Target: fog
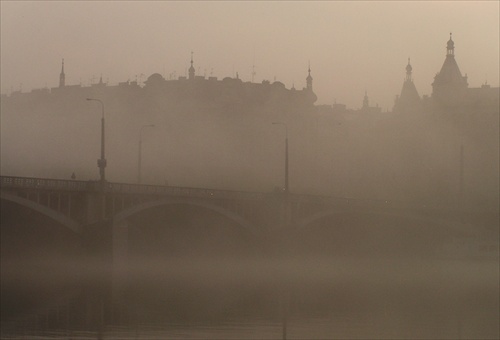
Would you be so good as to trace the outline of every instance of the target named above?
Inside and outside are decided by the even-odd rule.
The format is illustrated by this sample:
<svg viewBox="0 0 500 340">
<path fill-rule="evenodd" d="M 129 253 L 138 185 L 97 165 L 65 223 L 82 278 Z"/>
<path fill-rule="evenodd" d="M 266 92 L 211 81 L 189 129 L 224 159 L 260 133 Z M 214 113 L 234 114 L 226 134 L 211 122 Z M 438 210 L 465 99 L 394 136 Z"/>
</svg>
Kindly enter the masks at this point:
<svg viewBox="0 0 500 340">
<path fill-rule="evenodd" d="M 372 106 L 380 106 L 382 112 L 393 109 L 395 96 L 400 93 L 407 58 L 411 56 L 415 86 L 421 95 L 431 95 L 431 84 L 445 57 L 445 43 L 451 30 L 456 40 L 456 59 L 463 74 L 468 74 L 469 87 L 478 87 L 486 82 L 494 87 L 499 85 L 498 2 L 364 3 L 325 2 L 291 3 L 205 3 L 159 2 L 144 3 L 82 2 L 2 2 L 1 93 L 57 87 L 61 58 L 65 60 L 66 85 L 96 85 L 100 78 L 110 86 L 127 81 L 137 81 L 141 87 L 151 74 L 159 73 L 167 80 L 186 76 L 192 51 L 196 76 L 240 79 L 244 82 L 280 81 L 288 89 L 306 87 L 307 70 L 310 65 L 317 105 L 341 103 L 354 110 L 359 109 L 366 90 Z M 2 100 L 1 174 L 67 178 L 74 172 L 78 179 L 95 179 L 98 173 L 94 165 L 100 149 L 100 103 L 84 101 L 87 96 L 99 97 L 104 101 L 106 121 L 107 176 L 110 181 L 131 182 L 137 179 L 138 140 L 142 124 L 155 124 L 155 128 L 143 130 L 143 183 L 264 191 L 283 186 L 284 130 L 270 123 L 281 120 L 289 127 L 291 188 L 296 192 L 387 199 L 422 195 L 418 190 L 436 189 L 452 196 L 457 194 L 461 143 L 464 147 L 465 186 L 476 195 L 496 196 L 498 191 L 498 114 L 487 112 L 491 119 L 468 119 L 470 109 L 452 119 L 430 118 L 429 114 L 395 119 L 391 123 L 350 121 L 345 115 L 320 114 L 296 105 L 237 103 L 210 108 L 198 97 L 199 103 L 158 96 L 148 91 L 138 97 L 134 93 L 105 94 L 93 87 L 62 100 L 10 106 Z"/>
<path fill-rule="evenodd" d="M 131 220 L 127 265 L 118 272 L 120 279 L 110 288 L 107 261 L 84 249 L 74 234 L 50 221 L 25 213 L 21 219 L 11 212 L 20 209 L 2 204 L 2 264 L 1 269 L 2 305 L 2 335 L 45 336 L 52 338 L 84 337 L 118 339 L 132 335 L 137 339 L 162 338 L 282 338 L 282 319 L 286 319 L 288 338 L 416 338 L 495 338 L 498 334 L 498 259 L 471 256 L 466 252 L 454 258 L 441 255 L 444 240 L 460 235 L 453 226 L 448 230 L 438 226 L 407 222 L 382 225 L 371 217 L 357 224 L 342 218 L 342 223 L 326 220 L 302 233 L 292 232 L 256 237 L 221 217 L 213 219 L 204 210 L 182 209 L 147 211 Z M 168 218 L 155 218 L 159 213 Z"/>
<path fill-rule="evenodd" d="M 146 88 L 133 99 L 125 93 L 111 96 L 97 91 L 79 94 L 66 99 L 37 103 L 2 102 L 2 124 L 1 128 L 2 174 L 22 176 L 70 179 L 73 172 L 78 180 L 95 180 L 99 177 L 96 160 L 100 155 L 100 103 L 85 100 L 86 96 L 100 96 L 105 102 L 107 179 L 113 182 L 137 183 L 139 138 L 142 134 L 142 183 L 151 184 L 267 192 L 284 185 L 285 127 L 271 124 L 277 120 L 286 123 L 288 127 L 290 187 L 293 192 L 374 199 L 415 201 L 438 200 L 452 200 L 459 195 L 461 160 L 460 147 L 464 147 L 463 161 L 464 189 L 470 199 L 485 198 L 492 209 L 498 201 L 499 180 L 498 112 L 465 112 L 453 117 L 424 112 L 418 115 L 398 115 L 387 118 L 353 118 L 349 115 L 322 113 L 310 107 L 293 107 L 270 103 L 263 105 L 237 104 L 233 107 L 202 107 L 204 100 L 178 102 L 160 97 L 150 101 Z M 141 128 L 147 124 L 155 124 L 152 128 Z"/>
<path fill-rule="evenodd" d="M 2 176 L 1 229 L 2 337 L 15 335 L 56 337 L 137 338 L 278 338 L 295 338 L 498 338 L 500 162 L 499 45 L 499 2 L 25 2 L 1 1 L 1 51 L 0 172 Z M 156 203 L 168 196 L 101 191 L 104 199 L 98 203 L 99 192 L 76 192 L 51 200 L 51 188 L 19 188 L 4 180 L 7 176 L 75 180 L 90 183 L 100 180 L 97 162 L 105 145 L 106 181 L 168 187 L 204 188 L 234 191 L 236 199 L 191 197 L 194 201 L 165 201 L 129 215 L 123 225 L 117 216 L 140 202 Z M 62 215 L 66 203 L 68 216 L 82 228 L 76 234 L 47 212 L 47 207 Z M 237 194 L 242 192 L 266 193 L 258 203 Z M 104 214 L 93 212 L 102 202 Z"/>
</svg>

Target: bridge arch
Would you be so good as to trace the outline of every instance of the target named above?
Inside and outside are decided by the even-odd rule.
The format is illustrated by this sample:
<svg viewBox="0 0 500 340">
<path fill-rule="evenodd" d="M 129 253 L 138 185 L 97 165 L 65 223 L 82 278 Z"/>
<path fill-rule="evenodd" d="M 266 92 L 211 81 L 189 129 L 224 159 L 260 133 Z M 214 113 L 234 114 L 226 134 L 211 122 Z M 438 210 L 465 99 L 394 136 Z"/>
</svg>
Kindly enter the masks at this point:
<svg viewBox="0 0 500 340">
<path fill-rule="evenodd" d="M 236 213 L 216 205 L 204 202 L 198 202 L 186 199 L 161 199 L 163 200 L 152 201 L 133 206 L 116 214 L 113 218 L 113 224 L 116 226 L 124 226 L 128 224 L 124 223 L 128 218 L 145 210 L 161 206 L 180 204 L 195 207 L 203 208 L 217 213 L 235 222 L 251 235 L 258 236 L 257 228 L 250 222 Z"/>
<path fill-rule="evenodd" d="M 465 238 L 475 237 L 476 233 L 472 225 L 462 223 L 458 218 L 429 215 L 427 213 L 410 210 L 350 209 L 343 211 L 333 209 L 320 212 L 307 217 L 293 225 L 287 242 L 300 254 L 310 254 L 330 256 L 340 256 L 368 258 L 379 257 L 424 258 L 443 255 L 448 246 L 457 240 Z"/>
<path fill-rule="evenodd" d="M 37 203 L 27 199 L 8 193 L 4 192 L 0 192 L 0 199 L 6 201 L 15 203 L 32 210 L 40 213 L 46 216 L 74 232 L 74 233 L 81 234 L 81 228 L 80 224 L 68 217 L 56 211 Z"/>
<path fill-rule="evenodd" d="M 469 232 L 472 230 L 469 225 L 465 225 L 457 223 L 451 224 L 452 221 L 450 221 L 438 218 L 438 219 L 426 217 L 412 212 L 411 213 L 403 211 L 390 211 L 368 210 L 365 211 L 361 210 L 345 210 L 333 209 L 319 212 L 305 218 L 294 224 L 293 229 L 296 234 L 311 227 L 316 223 L 326 218 L 336 216 L 340 217 L 357 216 L 370 216 L 404 220 L 429 224 L 453 230 L 457 232 Z"/>
</svg>

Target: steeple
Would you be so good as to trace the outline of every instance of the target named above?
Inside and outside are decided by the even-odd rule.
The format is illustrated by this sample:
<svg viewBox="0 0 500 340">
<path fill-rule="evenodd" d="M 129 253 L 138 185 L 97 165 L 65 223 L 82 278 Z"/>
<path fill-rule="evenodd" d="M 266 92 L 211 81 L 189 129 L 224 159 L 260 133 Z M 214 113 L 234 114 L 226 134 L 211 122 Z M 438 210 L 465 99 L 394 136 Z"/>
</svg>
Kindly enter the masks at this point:
<svg viewBox="0 0 500 340">
<path fill-rule="evenodd" d="M 64 64 L 64 59 L 62 59 L 62 67 L 60 75 L 59 83 L 59 87 L 64 87 L 65 85 L 65 81 Z"/>
<path fill-rule="evenodd" d="M 405 112 L 412 111 L 420 109 L 420 97 L 412 79 L 412 67 L 410 63 L 410 58 L 408 58 L 408 63 L 406 67 L 406 77 L 402 87 L 401 93 L 399 97 L 397 97 L 394 108 L 394 111 L 399 112 Z"/>
<path fill-rule="evenodd" d="M 452 35 L 450 32 L 450 37 L 447 43 L 447 52 L 445 60 L 439 73 L 435 76 L 433 84 L 433 98 L 446 106 L 458 105 L 462 99 L 468 86 L 467 77 L 462 76 L 454 55 L 454 43 L 452 39 Z"/>
<path fill-rule="evenodd" d="M 368 108 L 369 106 L 369 102 L 367 94 L 367 92 L 365 89 L 365 93 L 363 101 L 363 108 Z"/>
<path fill-rule="evenodd" d="M 408 63 L 406 67 L 406 79 L 404 80 L 408 81 L 412 81 L 412 67 L 410 63 L 410 58 L 408 58 Z"/>
<path fill-rule="evenodd" d="M 192 80 L 194 79 L 195 75 L 195 69 L 193 65 L 193 52 L 191 52 L 191 62 L 190 60 L 191 65 L 188 72 L 189 72 L 189 79 Z"/>
<path fill-rule="evenodd" d="M 307 89 L 308 90 L 312 91 L 312 83 L 313 79 L 311 75 L 310 63 L 309 61 L 308 71 L 308 75 L 306 79 L 306 85 L 307 83 L 306 87 Z"/>
<path fill-rule="evenodd" d="M 452 34 L 450 31 L 450 38 L 447 43 L 447 55 L 454 56 L 454 43 L 452 39 Z"/>
</svg>

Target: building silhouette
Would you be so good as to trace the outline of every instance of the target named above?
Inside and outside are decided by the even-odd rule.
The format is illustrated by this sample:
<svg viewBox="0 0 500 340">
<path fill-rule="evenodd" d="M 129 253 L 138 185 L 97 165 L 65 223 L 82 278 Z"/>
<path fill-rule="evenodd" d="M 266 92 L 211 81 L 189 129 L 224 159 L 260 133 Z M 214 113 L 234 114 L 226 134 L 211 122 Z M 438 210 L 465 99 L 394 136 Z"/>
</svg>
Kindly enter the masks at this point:
<svg viewBox="0 0 500 340">
<path fill-rule="evenodd" d="M 63 58 L 58 87 L 31 90 L 31 92 L 14 91 L 10 95 L 2 94 L 2 100 L 6 107 L 13 108 L 25 101 L 37 100 L 41 103 L 47 101 L 60 100 L 69 102 L 76 101 L 89 97 L 97 97 L 107 100 L 122 102 L 127 101 L 132 98 L 146 108 L 153 102 L 170 106 L 174 104 L 196 106 L 200 111 L 217 109 L 230 110 L 236 107 L 267 107 L 283 111 L 297 111 L 308 112 L 312 110 L 317 97 L 313 91 L 313 80 L 309 66 L 306 80 L 306 86 L 301 90 L 297 90 L 294 85 L 289 89 L 280 81 L 271 82 L 264 79 L 260 84 L 240 79 L 238 74 L 234 77 L 226 77 L 222 79 L 212 76 L 197 75 L 195 70 L 193 54 L 192 52 L 187 76 L 180 76 L 176 79 L 165 79 L 160 73 L 151 74 L 142 85 L 135 81 L 120 82 L 116 85 L 109 85 L 103 81 L 102 74 L 98 82 L 85 87 L 80 84 L 70 85 L 66 84 L 65 63 Z"/>
<path fill-rule="evenodd" d="M 245 82 L 238 76 L 221 78 L 197 74 L 193 53 L 187 61 L 186 74 L 179 77 L 165 77 L 158 73 L 151 74 L 144 82 L 126 81 L 111 86 L 101 78 L 89 86 L 67 84 L 64 59 L 61 66 L 58 86 L 24 93 L 18 91 L 2 97 L 2 171 L 25 171 L 25 175 L 66 176 L 76 170 L 79 178 L 88 178 L 89 160 L 95 158 L 95 123 L 99 117 L 88 113 L 96 110 L 85 98 L 98 98 L 104 102 L 109 133 L 108 146 L 112 178 L 121 181 L 131 181 L 136 175 L 119 169 L 128 169 L 136 162 L 137 134 L 141 125 L 154 123 L 156 127 L 149 137 L 151 148 L 155 148 L 155 167 L 148 170 L 149 182 L 164 183 L 166 178 L 175 185 L 220 185 L 240 189 L 243 183 L 253 190 L 262 184 L 262 190 L 273 188 L 278 181 L 270 175 L 281 170 L 269 171 L 268 166 L 280 163 L 282 131 L 271 126 L 271 122 L 281 121 L 287 125 L 290 141 L 292 190 L 359 197 L 432 200 L 440 202 L 460 194 L 481 202 L 498 202 L 498 152 L 499 88 L 486 85 L 470 89 L 455 60 L 454 43 L 450 36 L 443 68 L 434 78 L 432 95 L 421 96 L 414 83 L 413 75 L 415 60 L 407 62 L 401 91 L 391 113 L 371 104 L 366 90 L 361 96 L 358 108 L 352 109 L 337 101 L 330 105 L 316 105 L 311 68 L 308 64 L 303 88 L 287 87 L 280 81 Z M 37 158 L 27 165 L 16 165 L 22 155 L 45 155 L 49 165 L 36 173 Z"/>
<path fill-rule="evenodd" d="M 65 81 L 64 64 L 64 59 L 62 59 L 62 65 L 59 81 L 59 87 L 64 87 L 65 85 Z"/>
<path fill-rule="evenodd" d="M 378 106 L 370 106 L 366 90 L 361 109 L 350 109 L 336 102 L 335 107 L 326 105 L 314 108 L 317 97 L 314 92 L 310 64 L 307 71 L 306 85 L 301 91 L 292 86 L 289 90 L 279 81 L 270 82 L 265 80 L 260 83 L 250 81 L 244 82 L 238 77 L 226 77 L 220 80 L 212 75 L 208 77 L 196 74 L 193 55 L 191 51 L 190 66 L 186 75 L 173 80 L 171 75 L 168 80 L 158 73 L 151 74 L 142 86 L 137 81 L 127 81 L 111 86 L 104 82 L 101 75 L 99 82 L 87 86 L 66 84 L 65 63 L 63 58 L 59 78 L 59 87 L 35 89 L 30 92 L 14 91 L 10 95 L 2 94 L 2 100 L 19 100 L 23 98 L 27 100 L 42 100 L 51 96 L 79 97 L 97 95 L 114 98 L 123 95 L 128 96 L 132 95 L 146 102 L 156 96 L 166 97 L 171 101 L 191 101 L 199 107 L 259 106 L 281 107 L 285 110 L 328 113 L 352 115 L 357 114 L 387 116 Z M 463 77 L 455 57 L 455 45 L 451 33 L 446 45 L 446 55 L 443 65 L 434 78 L 431 95 L 420 96 L 413 81 L 413 68 L 408 57 L 406 68 L 406 74 L 400 94 L 396 98 L 392 112 L 397 113 L 457 109 L 463 110 L 479 109 L 483 111 L 497 111 L 499 104 L 499 88 L 484 83 L 480 88 L 468 88 L 467 74 Z"/>
<path fill-rule="evenodd" d="M 464 100 L 467 94 L 468 83 L 467 80 L 467 75 L 462 76 L 461 72 L 455 58 L 454 48 L 454 43 L 452 39 L 452 34 L 451 34 L 446 46 L 446 57 L 439 73 L 437 73 L 432 84 L 433 91 L 432 96 L 433 100 L 439 105 L 447 107 L 454 106 L 459 106 L 464 104 Z"/>
<path fill-rule="evenodd" d="M 378 105 L 378 104 L 375 106 L 370 106 L 369 103 L 369 98 L 367 94 L 367 92 L 365 89 L 365 94 L 363 98 L 363 103 L 361 108 L 359 111 L 360 113 L 369 114 L 377 114 L 381 113 L 381 109 Z"/>
<path fill-rule="evenodd" d="M 403 83 L 401 94 L 397 97 L 395 102 L 394 111 L 399 112 L 403 112 L 419 110 L 421 109 L 421 99 L 416 88 L 412 78 L 412 67 L 410 63 L 410 58 L 408 58 L 408 63 L 406 67 L 406 77 Z"/>
<path fill-rule="evenodd" d="M 467 73 L 463 76 L 455 57 L 455 45 L 450 32 L 450 37 L 446 45 L 446 57 L 440 70 L 435 76 L 432 85 L 432 94 L 423 98 L 420 97 L 412 79 L 412 67 L 409 59 L 406 68 L 406 77 L 404 81 L 400 95 L 396 97 L 395 103 L 393 111 L 398 113 L 407 112 L 429 112 L 433 111 L 438 112 L 467 112 L 480 110 L 482 112 L 498 112 L 499 108 L 499 104 L 500 92 L 498 87 L 493 88 L 486 83 L 477 88 L 469 88 Z"/>
</svg>

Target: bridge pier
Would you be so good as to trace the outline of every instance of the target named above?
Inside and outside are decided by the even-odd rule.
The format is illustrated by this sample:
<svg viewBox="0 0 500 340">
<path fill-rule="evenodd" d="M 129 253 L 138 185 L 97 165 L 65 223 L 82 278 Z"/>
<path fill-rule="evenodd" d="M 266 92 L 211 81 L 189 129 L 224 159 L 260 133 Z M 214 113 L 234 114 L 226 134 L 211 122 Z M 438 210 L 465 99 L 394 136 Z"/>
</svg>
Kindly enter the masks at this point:
<svg viewBox="0 0 500 340">
<path fill-rule="evenodd" d="M 111 255 L 112 269 L 112 291 L 113 297 L 117 296 L 122 292 L 128 281 L 128 246 L 128 222 L 125 218 L 119 221 L 113 220 L 111 224 L 112 232 L 112 245 L 111 243 L 112 251 Z"/>
<path fill-rule="evenodd" d="M 104 208 L 104 193 L 100 192 L 90 192 L 86 194 L 85 200 L 86 202 L 85 216 L 85 220 L 87 224 L 91 224 L 96 223 L 105 219 Z"/>
</svg>

